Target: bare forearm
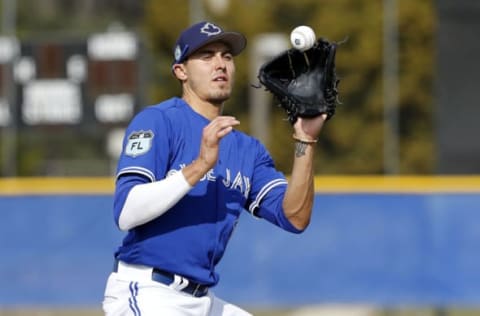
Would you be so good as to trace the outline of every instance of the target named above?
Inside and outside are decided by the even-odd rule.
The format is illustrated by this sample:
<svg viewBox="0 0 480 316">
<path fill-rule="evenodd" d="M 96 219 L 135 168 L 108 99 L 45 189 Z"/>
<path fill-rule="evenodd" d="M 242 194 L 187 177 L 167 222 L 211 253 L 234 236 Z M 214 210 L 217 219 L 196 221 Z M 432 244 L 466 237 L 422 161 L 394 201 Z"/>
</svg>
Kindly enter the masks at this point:
<svg viewBox="0 0 480 316">
<path fill-rule="evenodd" d="M 194 186 L 200 179 L 204 177 L 207 172 L 211 169 L 211 166 L 199 159 L 197 159 L 190 164 L 186 166 L 186 167 L 182 169 L 183 174 L 188 183 L 192 186 Z"/>
<path fill-rule="evenodd" d="M 283 205 L 284 211 L 286 216 L 297 229 L 305 229 L 308 225 L 310 221 L 312 206 L 313 206 L 314 188 L 313 161 L 314 150 L 315 150 L 314 144 L 307 144 L 300 142 L 295 142 L 295 156 L 292 169 L 291 178 L 284 198 Z"/>
</svg>

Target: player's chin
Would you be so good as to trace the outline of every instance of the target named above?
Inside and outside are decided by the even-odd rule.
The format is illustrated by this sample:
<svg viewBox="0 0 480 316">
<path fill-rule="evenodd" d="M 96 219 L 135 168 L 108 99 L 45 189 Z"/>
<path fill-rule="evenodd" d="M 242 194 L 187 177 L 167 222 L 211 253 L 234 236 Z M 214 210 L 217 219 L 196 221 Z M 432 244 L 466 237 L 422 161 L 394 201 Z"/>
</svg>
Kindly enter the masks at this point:
<svg viewBox="0 0 480 316">
<path fill-rule="evenodd" d="M 221 89 L 223 90 L 218 90 L 211 93 L 210 94 L 209 98 L 212 103 L 222 103 L 229 99 L 231 95 L 231 90 L 229 89 Z"/>
</svg>

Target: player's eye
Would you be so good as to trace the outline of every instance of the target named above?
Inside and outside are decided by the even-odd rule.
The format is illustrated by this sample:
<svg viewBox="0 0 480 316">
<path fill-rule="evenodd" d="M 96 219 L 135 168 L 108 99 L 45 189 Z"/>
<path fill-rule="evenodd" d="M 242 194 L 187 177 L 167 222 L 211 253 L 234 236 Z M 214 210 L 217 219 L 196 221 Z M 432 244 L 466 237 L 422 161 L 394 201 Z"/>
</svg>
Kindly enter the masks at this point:
<svg viewBox="0 0 480 316">
<path fill-rule="evenodd" d="M 206 60 L 212 57 L 212 52 L 206 50 L 202 50 L 194 53 L 191 57 L 194 58 L 202 60 Z"/>
<path fill-rule="evenodd" d="M 203 54 L 202 58 L 207 59 L 211 59 L 214 55 L 214 54 L 210 52 L 207 52 Z"/>
</svg>

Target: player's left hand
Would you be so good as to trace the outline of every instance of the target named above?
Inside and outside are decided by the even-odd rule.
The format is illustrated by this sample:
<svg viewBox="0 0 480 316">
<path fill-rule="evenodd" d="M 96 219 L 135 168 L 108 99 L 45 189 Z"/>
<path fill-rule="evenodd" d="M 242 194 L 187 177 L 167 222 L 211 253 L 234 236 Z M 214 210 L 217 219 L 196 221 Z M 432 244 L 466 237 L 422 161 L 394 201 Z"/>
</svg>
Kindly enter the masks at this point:
<svg viewBox="0 0 480 316">
<path fill-rule="evenodd" d="M 327 114 L 323 114 L 316 117 L 310 118 L 306 118 L 298 117 L 298 118 L 293 126 L 294 128 L 294 133 L 297 138 L 307 140 L 312 140 L 312 141 L 317 139 L 324 124 L 327 119 Z"/>
</svg>

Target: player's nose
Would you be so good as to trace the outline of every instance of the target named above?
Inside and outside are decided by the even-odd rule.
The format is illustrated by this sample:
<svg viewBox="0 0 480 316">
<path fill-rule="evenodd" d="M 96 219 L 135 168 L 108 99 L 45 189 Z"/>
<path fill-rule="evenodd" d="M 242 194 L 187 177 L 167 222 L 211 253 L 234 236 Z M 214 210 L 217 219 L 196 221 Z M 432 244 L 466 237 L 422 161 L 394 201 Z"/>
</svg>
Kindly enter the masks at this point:
<svg viewBox="0 0 480 316">
<path fill-rule="evenodd" d="M 220 69 L 218 68 L 225 69 L 226 67 L 226 62 L 222 54 L 220 53 L 216 53 L 214 57 L 214 64 L 216 69 Z"/>
</svg>

